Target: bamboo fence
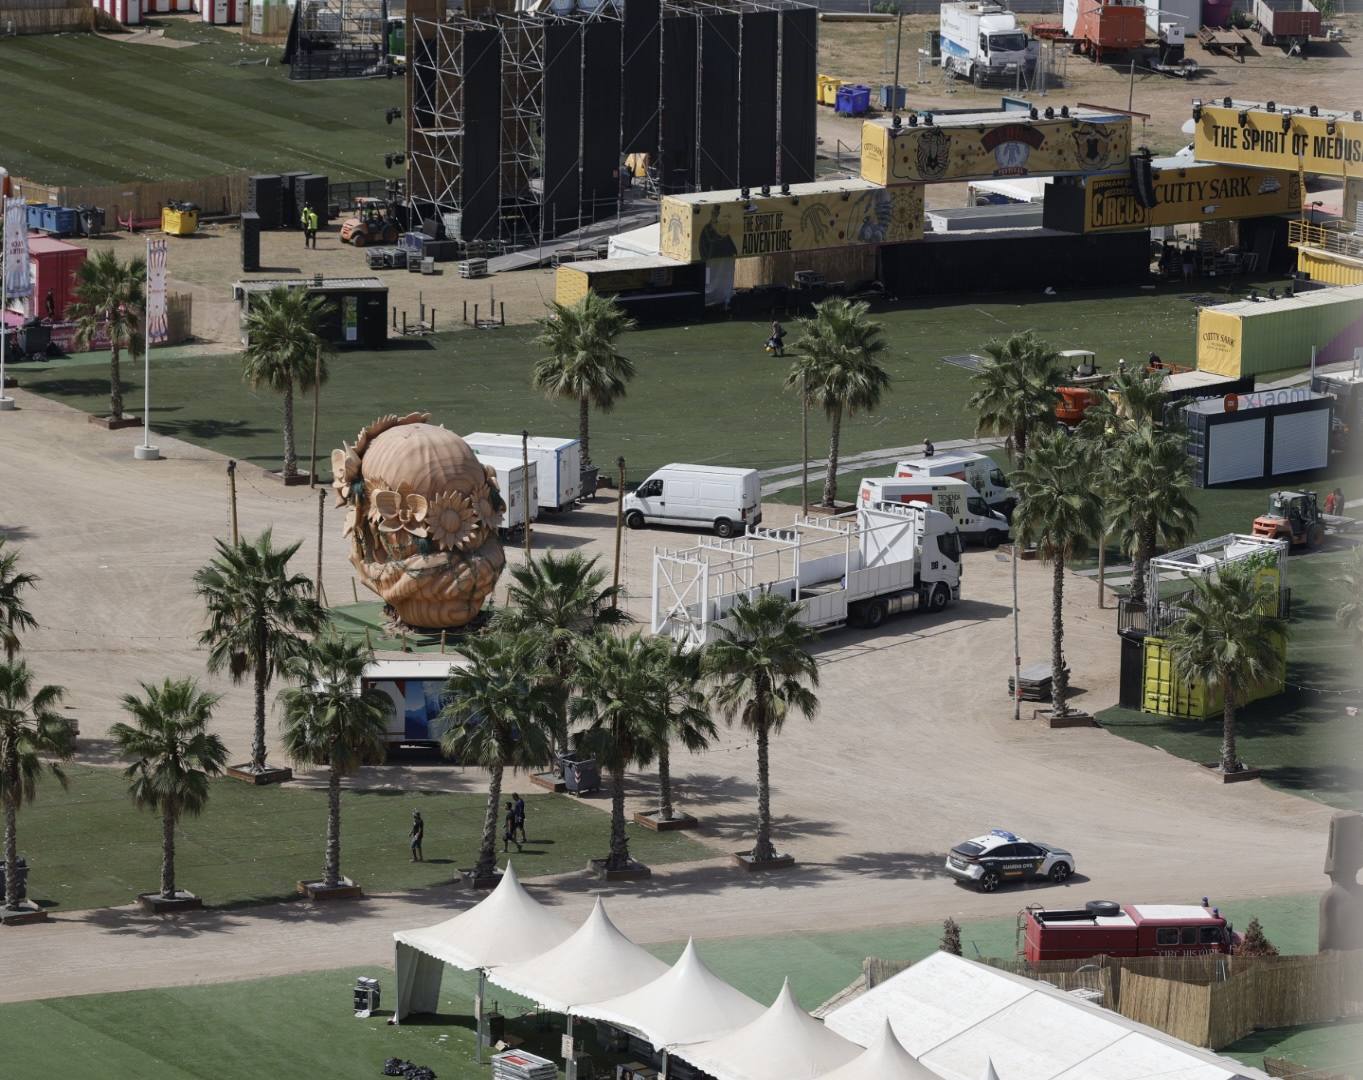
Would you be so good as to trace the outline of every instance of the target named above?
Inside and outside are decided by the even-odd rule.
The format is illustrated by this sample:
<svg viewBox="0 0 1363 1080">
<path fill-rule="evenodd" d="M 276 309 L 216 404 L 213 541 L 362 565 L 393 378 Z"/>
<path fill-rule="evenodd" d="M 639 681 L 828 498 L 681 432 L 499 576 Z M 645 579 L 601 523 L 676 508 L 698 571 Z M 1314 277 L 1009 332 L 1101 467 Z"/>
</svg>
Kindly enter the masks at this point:
<svg viewBox="0 0 1363 1080">
<path fill-rule="evenodd" d="M 4 0 L 0 7 L 0 34 L 34 34 L 90 31 L 93 26 L 93 6 L 86 0 Z"/>
</svg>

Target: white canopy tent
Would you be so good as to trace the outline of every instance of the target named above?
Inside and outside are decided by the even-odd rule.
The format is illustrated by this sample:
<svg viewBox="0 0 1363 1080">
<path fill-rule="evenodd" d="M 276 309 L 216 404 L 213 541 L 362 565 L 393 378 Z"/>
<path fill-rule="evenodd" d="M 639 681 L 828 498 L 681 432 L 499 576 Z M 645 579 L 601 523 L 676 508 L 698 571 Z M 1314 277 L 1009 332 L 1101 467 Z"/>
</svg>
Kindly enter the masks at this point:
<svg viewBox="0 0 1363 1080">
<path fill-rule="evenodd" d="M 719 1037 L 759 1017 L 765 1011 L 760 1004 L 714 975 L 700 958 L 692 941 L 688 941 L 686 948 L 675 964 L 657 979 L 629 993 L 599 1002 L 573 1006 L 568 1012 L 575 1016 L 603 1021 L 636 1032 L 659 1050 L 676 1043 L 699 1042 Z"/>
<path fill-rule="evenodd" d="M 800 1007 L 786 980 L 776 1000 L 761 1016 L 721 1037 L 710 1041 L 669 1047 L 669 1054 L 699 1068 L 717 1080 L 811 1080 L 850 1062 L 862 1054 L 862 1047 L 835 1033 Z"/>
<path fill-rule="evenodd" d="M 509 862 L 497 887 L 478 904 L 442 922 L 421 929 L 395 932 L 395 972 L 397 988 L 395 1019 L 399 1022 L 412 1013 L 436 1012 L 444 964 L 480 972 L 477 1014 L 481 1021 L 484 972 L 490 967 L 521 962 L 541 955 L 559 945 L 574 932 L 571 925 L 542 906 L 522 886 Z"/>
<path fill-rule="evenodd" d="M 937 1075 L 912 1057 L 899 1041 L 887 1019 L 882 1027 L 879 1035 L 869 1047 L 849 1063 L 822 1076 L 819 1080 L 940 1080 Z"/>
</svg>

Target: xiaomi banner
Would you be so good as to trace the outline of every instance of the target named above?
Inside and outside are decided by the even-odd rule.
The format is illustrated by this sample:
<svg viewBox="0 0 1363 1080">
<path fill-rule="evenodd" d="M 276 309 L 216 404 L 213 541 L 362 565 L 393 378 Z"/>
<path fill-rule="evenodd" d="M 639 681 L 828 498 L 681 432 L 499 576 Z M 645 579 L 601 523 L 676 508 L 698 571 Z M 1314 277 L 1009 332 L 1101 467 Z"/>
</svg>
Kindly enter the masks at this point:
<svg viewBox="0 0 1363 1080">
<path fill-rule="evenodd" d="M 1309 174 L 1340 177 L 1363 177 L 1363 122 L 1295 112 L 1286 117 L 1281 110 L 1270 112 L 1259 107 L 1243 110 L 1245 122 L 1240 123 L 1241 108 L 1204 105 L 1195 128 L 1194 151 L 1198 160 L 1296 171 L 1300 169 Z"/>
</svg>

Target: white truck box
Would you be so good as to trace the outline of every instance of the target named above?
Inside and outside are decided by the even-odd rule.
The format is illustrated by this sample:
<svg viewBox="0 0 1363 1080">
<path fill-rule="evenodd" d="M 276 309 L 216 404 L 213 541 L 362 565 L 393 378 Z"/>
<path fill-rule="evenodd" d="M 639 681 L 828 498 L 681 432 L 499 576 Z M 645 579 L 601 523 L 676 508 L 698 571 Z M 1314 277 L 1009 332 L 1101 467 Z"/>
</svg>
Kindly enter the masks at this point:
<svg viewBox="0 0 1363 1080">
<path fill-rule="evenodd" d="M 1039 53 L 1039 44 L 1030 40 L 1012 12 L 995 3 L 942 3 L 939 15 L 941 62 L 945 70 L 979 84 L 987 77 L 996 77 L 1020 69 L 1027 71 L 1034 67 Z"/>
<path fill-rule="evenodd" d="M 479 460 L 496 471 L 499 491 L 506 507 L 500 529 L 503 536 L 520 531 L 526 524 L 524 489 L 526 478 L 526 467 L 520 457 L 498 457 L 480 454 Z M 530 522 L 537 521 L 539 514 L 537 463 L 533 458 L 528 465 Z"/>
<path fill-rule="evenodd" d="M 447 656 L 436 659 L 420 658 L 378 659 L 366 668 L 360 679 L 362 689 L 373 689 L 388 697 L 390 704 L 385 740 L 388 745 L 410 744 L 433 745 L 438 743 L 450 725 L 439 716 L 446 702 L 443 690 L 451 670 L 459 660 L 455 657 Z"/>
<path fill-rule="evenodd" d="M 992 548 L 1008 539 L 1009 524 L 1004 515 L 989 508 L 984 500 L 968 482 L 954 476 L 931 478 L 862 478 L 857 501 L 858 506 L 870 507 L 878 503 L 923 504 L 944 513 L 954 521 L 963 538 L 981 541 Z"/>
<path fill-rule="evenodd" d="M 893 475 L 898 478 L 927 478 L 956 477 L 969 483 L 991 508 L 1008 515 L 1017 501 L 1016 493 L 1008 484 L 1006 476 L 991 457 L 982 453 L 965 451 L 899 461 L 896 465 Z"/>
<path fill-rule="evenodd" d="M 578 439 L 531 436 L 528 441 L 529 459 L 536 464 L 539 507 L 544 510 L 559 511 L 571 509 L 581 497 L 581 448 Z M 476 432 L 462 436 L 478 456 L 520 459 L 522 455 L 522 436 L 515 434 Z"/>
</svg>

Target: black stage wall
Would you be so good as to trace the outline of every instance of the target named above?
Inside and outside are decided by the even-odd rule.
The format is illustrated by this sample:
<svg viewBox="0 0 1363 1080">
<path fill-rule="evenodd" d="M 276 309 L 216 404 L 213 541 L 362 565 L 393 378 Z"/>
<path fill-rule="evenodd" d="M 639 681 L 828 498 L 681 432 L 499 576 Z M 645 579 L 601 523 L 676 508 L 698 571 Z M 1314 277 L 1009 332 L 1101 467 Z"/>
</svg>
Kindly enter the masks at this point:
<svg viewBox="0 0 1363 1080">
<path fill-rule="evenodd" d="M 621 157 L 636 152 L 652 153 L 656 149 L 658 130 L 657 98 L 659 85 L 659 30 L 660 0 L 631 0 L 625 6 L 622 30 L 621 68 L 623 77 L 621 118 L 622 134 Z"/>
<path fill-rule="evenodd" d="M 464 125 L 462 169 L 460 174 L 461 234 L 464 240 L 495 239 L 499 234 L 500 195 L 499 172 L 501 112 L 500 34 L 495 30 L 466 31 L 463 35 L 464 80 L 462 84 Z"/>
<path fill-rule="evenodd" d="M 582 191 L 584 219 L 592 220 L 614 212 L 619 192 L 618 169 L 624 160 L 619 145 L 620 132 L 616 119 L 621 114 L 621 25 L 618 21 L 584 25 L 584 53 L 586 77 L 583 89 L 583 114 Z"/>
<path fill-rule="evenodd" d="M 543 132 L 544 236 L 553 236 L 567 228 L 576 228 L 579 212 L 579 137 L 581 90 L 581 26 L 571 22 L 550 22 L 545 25 L 545 61 L 543 91 Z M 555 222 L 563 225 L 556 230 Z"/>
<path fill-rule="evenodd" d="M 781 66 L 781 179 L 783 183 L 809 182 L 814 179 L 816 137 L 814 98 L 816 91 L 817 9 L 786 10 L 782 15 Z"/>
<path fill-rule="evenodd" d="M 660 186 L 668 193 L 690 190 L 694 186 L 695 166 L 695 142 L 697 111 L 697 67 L 698 19 L 687 16 L 662 19 L 663 56 L 660 83 L 661 136 L 657 153 Z"/>
<path fill-rule="evenodd" d="M 741 74 L 741 142 L 739 154 L 739 186 L 756 188 L 775 181 L 776 141 L 776 70 L 778 15 L 774 12 L 744 12 L 741 17 L 743 63 Z M 812 117 L 815 106 L 812 92 L 805 105 Z"/>
<path fill-rule="evenodd" d="M 738 188 L 739 125 L 739 17 L 735 14 L 713 14 L 702 17 L 700 43 L 700 110 L 697 143 L 698 155 L 695 183 L 700 190 Z"/>
</svg>

